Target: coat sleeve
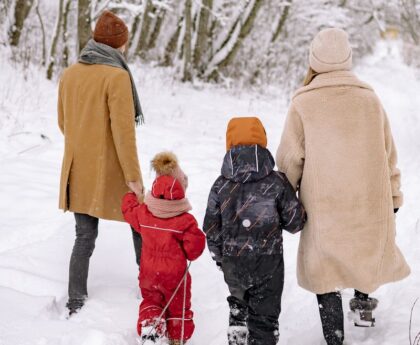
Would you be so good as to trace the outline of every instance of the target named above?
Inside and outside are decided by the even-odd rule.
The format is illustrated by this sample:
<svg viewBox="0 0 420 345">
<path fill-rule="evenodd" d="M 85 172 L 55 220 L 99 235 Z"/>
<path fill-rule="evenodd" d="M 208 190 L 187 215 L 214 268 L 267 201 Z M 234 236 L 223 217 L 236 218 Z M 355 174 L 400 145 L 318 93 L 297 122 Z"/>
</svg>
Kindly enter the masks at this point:
<svg viewBox="0 0 420 345">
<path fill-rule="evenodd" d="M 62 94 L 62 81 L 61 79 L 59 83 L 58 96 L 57 106 L 58 120 L 58 125 L 60 130 L 64 135 L 64 112 Z"/>
<path fill-rule="evenodd" d="M 129 223 L 136 231 L 140 233 L 140 226 L 138 216 L 138 212 L 140 207 L 141 207 L 136 196 L 133 192 L 128 192 L 123 198 L 122 204 L 121 208 L 123 216 L 127 223 Z"/>
<path fill-rule="evenodd" d="M 388 118 L 384 111 L 384 125 L 385 147 L 386 149 L 388 162 L 393 201 L 393 208 L 396 209 L 401 207 L 403 203 L 403 194 L 400 189 L 401 185 L 401 175 L 400 171 L 397 167 L 398 160 L 396 147 L 393 138 Z"/>
<path fill-rule="evenodd" d="M 130 78 L 126 71 L 121 70 L 111 78 L 108 87 L 108 105 L 110 113 L 111 129 L 114 143 L 120 164 L 122 168 L 126 182 L 142 181 L 137 152 L 135 129 L 134 108 Z"/>
<path fill-rule="evenodd" d="M 220 203 L 217 192 L 217 180 L 215 184 L 212 188 L 208 200 L 207 208 L 204 220 L 203 230 L 206 234 L 207 242 L 208 247 L 211 253 L 213 259 L 217 262 L 221 262 L 222 258 L 222 247 L 223 245 L 221 233 L 222 231 L 222 225 Z"/>
<path fill-rule="evenodd" d="M 295 190 L 298 189 L 300 181 L 302 177 L 305 155 L 305 142 L 303 125 L 301 117 L 297 111 L 296 107 L 292 101 L 286 120 L 280 144 L 277 151 L 276 158 L 276 163 L 280 171 L 286 174 L 287 177 Z"/>
<path fill-rule="evenodd" d="M 189 218 L 188 223 L 183 235 L 182 242 L 182 246 L 188 260 L 192 261 L 196 259 L 203 253 L 205 246 L 205 236 L 203 232 L 199 229 L 198 224 L 195 218 L 191 215 L 189 215 L 190 219 Z"/>
<path fill-rule="evenodd" d="M 297 197 L 294 189 L 284 174 L 278 173 L 281 180 L 283 186 L 282 191 L 278 196 L 277 202 L 277 206 L 281 222 L 281 228 L 293 234 L 298 232 L 303 229 L 307 219 L 307 216 L 304 208 L 302 204 Z"/>
</svg>

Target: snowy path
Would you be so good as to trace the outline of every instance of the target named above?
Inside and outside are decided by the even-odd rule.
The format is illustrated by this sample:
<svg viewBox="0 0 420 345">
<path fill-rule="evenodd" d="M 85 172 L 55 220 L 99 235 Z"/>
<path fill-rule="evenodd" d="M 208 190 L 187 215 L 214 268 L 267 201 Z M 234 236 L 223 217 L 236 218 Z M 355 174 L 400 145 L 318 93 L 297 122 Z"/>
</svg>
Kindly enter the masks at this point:
<svg viewBox="0 0 420 345">
<path fill-rule="evenodd" d="M 21 122 L 14 125 L 9 119 L 0 125 L 0 284 L 0 345 L 123 345 L 136 343 L 135 325 L 138 307 L 136 269 L 129 227 L 122 223 L 102 221 L 95 251 L 91 261 L 89 281 L 89 299 L 82 312 L 68 321 L 65 316 L 68 263 L 74 238 L 74 222 L 71 214 L 63 214 L 57 210 L 58 182 L 64 140 L 56 127 L 55 100 L 56 88 L 33 71 L 26 82 L 10 67 L 0 77 L 0 121 L 10 116 L 18 116 Z M 190 181 L 189 196 L 194 208 L 193 213 L 202 222 L 209 188 L 218 174 L 224 153 L 224 135 L 228 119 L 235 115 L 259 115 L 267 128 L 270 149 L 274 152 L 278 143 L 287 106 L 278 98 L 247 93 L 235 94 L 208 86 L 203 89 L 173 83 L 162 75 L 163 71 L 150 71 L 150 75 L 138 79 L 148 124 L 138 130 L 139 153 L 146 185 L 150 185 L 152 178 L 148 163 L 153 154 L 162 149 L 172 149 L 177 153 Z M 418 206 L 420 202 L 420 119 L 418 115 L 420 83 L 414 79 L 412 71 L 400 63 L 398 59 L 385 58 L 386 47 L 369 59 L 357 71 L 361 78 L 372 84 L 381 98 L 388 113 L 399 150 L 406 204 L 398 214 L 398 241 L 414 273 L 405 281 L 383 287 L 374 294 L 381 302 L 377 312 L 377 327 L 373 329 L 356 329 L 346 321 L 346 336 L 348 345 L 364 344 L 399 345 L 408 344 L 410 309 L 415 299 L 420 296 L 420 211 Z M 226 300 L 227 292 L 222 275 L 215 267 L 207 252 L 192 265 L 193 287 L 193 307 L 197 329 L 190 345 L 225 345 L 228 311 Z M 315 296 L 296 286 L 295 267 L 298 237 L 285 234 L 286 281 L 280 320 L 281 345 L 313 345 L 323 344 Z M 420 302 L 414 312 L 413 332 L 420 332 Z M 345 308 L 352 291 L 344 291 Z M 49 138 L 43 139 L 41 133 Z"/>
</svg>

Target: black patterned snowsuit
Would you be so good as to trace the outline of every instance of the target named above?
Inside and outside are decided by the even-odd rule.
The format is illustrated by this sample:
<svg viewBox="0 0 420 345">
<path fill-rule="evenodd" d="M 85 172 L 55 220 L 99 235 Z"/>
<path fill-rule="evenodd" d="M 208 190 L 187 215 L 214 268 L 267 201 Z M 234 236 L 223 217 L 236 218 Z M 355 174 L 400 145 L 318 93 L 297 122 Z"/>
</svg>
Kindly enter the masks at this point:
<svg viewBox="0 0 420 345">
<path fill-rule="evenodd" d="M 306 214 L 293 189 L 284 174 L 273 170 L 274 161 L 269 151 L 257 145 L 233 147 L 225 156 L 221 175 L 214 184 L 210 193 L 203 229 L 206 233 L 208 246 L 214 260 L 221 266 L 231 294 L 228 299 L 231 310 L 230 317 L 230 331 L 235 332 L 238 328 L 246 326 L 248 330 L 248 344 L 275 345 L 278 339 L 278 321 L 284 278 L 284 272 L 282 238 L 282 228 L 294 234 L 302 229 L 306 220 Z M 245 344 L 247 343 L 230 339 L 230 344 Z"/>
</svg>

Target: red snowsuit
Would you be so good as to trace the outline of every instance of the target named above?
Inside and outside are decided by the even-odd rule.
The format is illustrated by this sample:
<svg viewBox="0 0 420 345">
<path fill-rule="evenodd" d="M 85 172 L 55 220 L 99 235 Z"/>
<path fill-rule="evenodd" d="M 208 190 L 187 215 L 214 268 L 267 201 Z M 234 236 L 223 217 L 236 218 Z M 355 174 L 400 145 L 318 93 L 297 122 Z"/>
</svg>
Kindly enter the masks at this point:
<svg viewBox="0 0 420 345">
<path fill-rule="evenodd" d="M 157 218 L 150 212 L 145 204 L 139 204 L 135 194 L 129 193 L 123 197 L 122 210 L 125 219 L 142 237 L 142 249 L 140 265 L 140 286 L 143 299 L 140 306 L 139 315 L 137 326 L 138 333 L 140 336 L 142 327 L 153 325 L 170 299 L 179 283 L 183 279 L 187 266 L 187 260 L 195 260 L 201 255 L 205 247 L 205 235 L 198 227 L 197 220 L 188 212 L 172 218 Z M 184 284 L 182 284 L 168 308 L 163 318 L 166 322 L 166 328 L 169 339 L 181 340 L 183 302 L 184 298 Z M 192 336 L 194 330 L 193 315 L 191 308 L 191 276 L 187 273 L 184 336 L 184 342 Z M 166 190 L 172 194 L 184 196 L 184 192 L 180 183 L 169 176 L 161 176 L 154 182 L 154 189 Z M 159 197 L 167 199 L 166 194 Z M 162 182 L 164 186 L 155 185 Z"/>
</svg>

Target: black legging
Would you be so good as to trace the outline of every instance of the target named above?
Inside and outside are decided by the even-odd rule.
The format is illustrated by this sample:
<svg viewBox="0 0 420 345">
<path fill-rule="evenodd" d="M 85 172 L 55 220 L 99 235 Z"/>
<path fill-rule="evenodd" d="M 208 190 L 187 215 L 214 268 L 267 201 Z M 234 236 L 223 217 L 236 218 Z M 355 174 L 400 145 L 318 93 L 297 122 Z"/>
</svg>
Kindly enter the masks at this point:
<svg viewBox="0 0 420 345">
<path fill-rule="evenodd" d="M 318 303 L 324 336 L 327 343 L 327 345 L 342 345 L 344 340 L 344 321 L 341 292 L 326 293 L 328 294 L 317 295 Z M 365 294 L 357 290 L 355 290 L 354 296 L 359 299 L 364 300 L 368 300 L 368 294 Z"/>
</svg>

